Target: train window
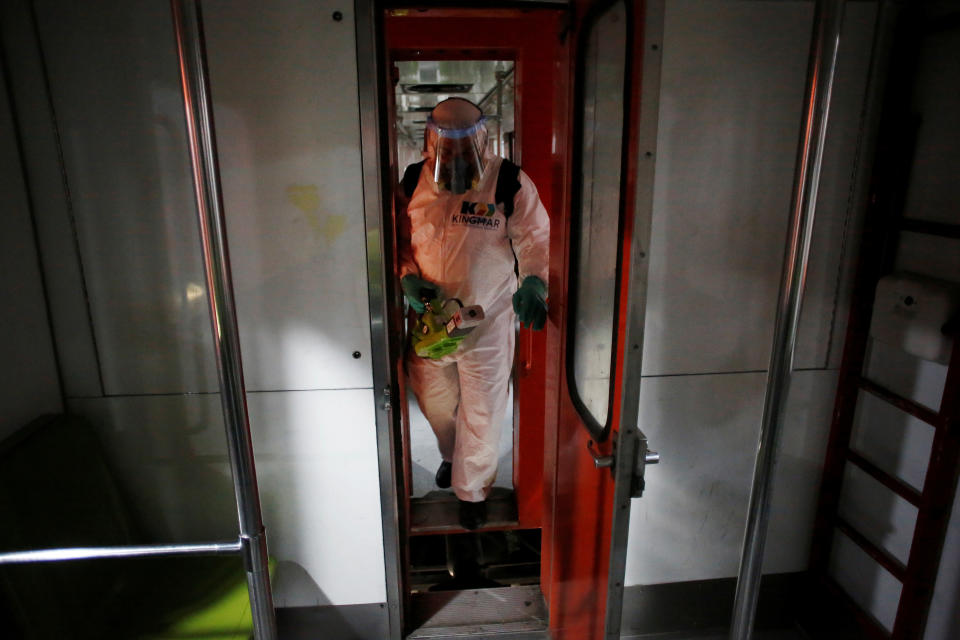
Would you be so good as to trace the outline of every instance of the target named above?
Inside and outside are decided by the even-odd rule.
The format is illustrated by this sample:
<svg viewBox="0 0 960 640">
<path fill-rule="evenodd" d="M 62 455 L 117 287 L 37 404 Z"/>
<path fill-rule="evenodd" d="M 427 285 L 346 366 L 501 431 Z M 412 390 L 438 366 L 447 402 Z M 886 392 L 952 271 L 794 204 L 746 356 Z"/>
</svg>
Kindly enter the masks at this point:
<svg viewBox="0 0 960 640">
<path fill-rule="evenodd" d="M 614 361 L 618 296 L 618 271 L 621 228 L 622 190 L 621 167 L 624 148 L 624 116 L 627 39 L 625 6 L 622 2 L 615 2 L 595 18 L 579 60 L 579 112 L 576 116 L 574 159 L 575 167 L 572 228 L 570 298 L 571 321 L 569 338 L 571 358 L 567 375 L 572 397 L 585 422 L 595 437 L 606 438 L 612 394 L 611 375 Z"/>
<path fill-rule="evenodd" d="M 514 62 L 505 60 L 395 60 L 397 71 L 395 87 L 396 132 L 398 180 L 402 179 L 407 167 L 422 160 L 423 140 L 427 117 L 437 103 L 450 97 L 463 97 L 480 106 L 486 117 L 490 151 L 497 155 L 516 161 L 514 154 L 515 127 L 514 114 L 515 97 Z M 435 473 L 441 462 L 437 440 L 411 391 L 408 398 L 411 498 L 421 498 L 436 491 Z M 495 493 L 513 489 L 514 396 L 511 383 L 511 395 L 500 427 L 499 462 L 494 487 Z M 414 520 L 420 512 L 415 508 Z"/>
</svg>

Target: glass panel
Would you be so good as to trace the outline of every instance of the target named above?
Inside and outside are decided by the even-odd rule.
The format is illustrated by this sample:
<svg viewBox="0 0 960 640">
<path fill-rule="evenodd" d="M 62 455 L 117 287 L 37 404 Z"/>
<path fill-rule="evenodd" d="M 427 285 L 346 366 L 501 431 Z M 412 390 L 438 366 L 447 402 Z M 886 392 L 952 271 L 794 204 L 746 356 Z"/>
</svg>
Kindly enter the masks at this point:
<svg viewBox="0 0 960 640">
<path fill-rule="evenodd" d="M 582 84 L 582 124 L 580 192 L 574 203 L 579 205 L 579 217 L 575 214 L 572 234 L 575 253 L 572 297 L 573 307 L 572 370 L 574 399 L 592 431 L 602 432 L 608 420 L 611 395 L 611 373 L 616 333 L 617 282 L 618 251 L 620 230 L 621 168 L 624 115 L 624 80 L 627 43 L 625 8 L 622 2 L 617 2 L 597 19 L 585 45 Z"/>
</svg>

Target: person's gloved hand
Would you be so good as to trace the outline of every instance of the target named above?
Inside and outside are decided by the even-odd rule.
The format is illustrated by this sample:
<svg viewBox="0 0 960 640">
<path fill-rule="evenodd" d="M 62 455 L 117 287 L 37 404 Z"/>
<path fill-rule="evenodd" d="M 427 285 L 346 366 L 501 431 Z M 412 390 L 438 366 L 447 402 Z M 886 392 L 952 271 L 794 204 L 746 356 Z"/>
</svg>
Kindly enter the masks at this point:
<svg viewBox="0 0 960 640">
<path fill-rule="evenodd" d="M 522 325 L 527 324 L 534 330 L 541 330 L 545 324 L 547 312 L 547 286 L 538 276 L 527 276 L 520 287 L 513 296 L 513 307 Z"/>
<path fill-rule="evenodd" d="M 401 279 L 401 286 L 410 305 L 417 313 L 422 313 L 426 310 L 422 299 L 432 300 L 439 296 L 439 287 L 435 284 L 420 278 L 412 274 L 408 274 Z"/>
</svg>

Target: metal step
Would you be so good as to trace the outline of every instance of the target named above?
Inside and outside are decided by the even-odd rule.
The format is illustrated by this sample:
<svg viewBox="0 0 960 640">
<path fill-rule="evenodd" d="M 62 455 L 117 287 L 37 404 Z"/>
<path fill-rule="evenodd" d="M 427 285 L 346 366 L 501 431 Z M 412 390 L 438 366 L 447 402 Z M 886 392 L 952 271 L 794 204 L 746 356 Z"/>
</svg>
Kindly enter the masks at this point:
<svg viewBox="0 0 960 640">
<path fill-rule="evenodd" d="M 459 502 L 453 493 L 445 491 L 434 491 L 423 497 L 411 499 L 411 514 L 410 531 L 411 535 L 419 535 L 462 532 L 466 531 L 459 523 Z M 478 530 L 496 530 L 513 529 L 519 526 L 514 490 L 494 487 L 487 501 L 487 523 Z"/>
<path fill-rule="evenodd" d="M 411 596 L 409 613 L 411 624 L 416 630 L 407 637 L 411 639 L 433 639 L 481 635 L 526 634 L 545 631 L 547 627 L 547 610 L 538 585 L 474 590 L 419 593 Z"/>
</svg>

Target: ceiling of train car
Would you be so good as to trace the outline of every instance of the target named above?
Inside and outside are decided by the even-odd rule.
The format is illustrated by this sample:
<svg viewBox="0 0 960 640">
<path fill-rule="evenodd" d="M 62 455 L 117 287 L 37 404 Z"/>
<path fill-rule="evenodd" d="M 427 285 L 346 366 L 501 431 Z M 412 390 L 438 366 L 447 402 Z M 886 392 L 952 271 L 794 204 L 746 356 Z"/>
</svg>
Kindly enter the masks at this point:
<svg viewBox="0 0 960 640">
<path fill-rule="evenodd" d="M 510 119 L 509 129 L 512 129 L 512 115 L 514 98 L 513 61 L 475 60 L 446 60 L 442 61 L 401 61 L 396 63 L 399 71 L 399 81 L 396 86 L 397 130 L 399 144 L 420 148 L 422 144 L 424 129 L 428 112 L 439 102 L 450 97 L 463 97 L 479 105 L 490 120 Z M 498 115 L 498 102 L 501 110 Z"/>
</svg>

